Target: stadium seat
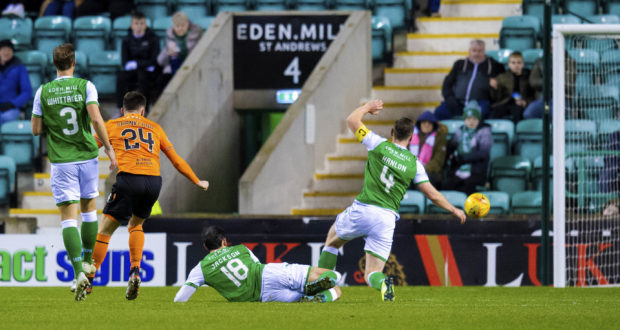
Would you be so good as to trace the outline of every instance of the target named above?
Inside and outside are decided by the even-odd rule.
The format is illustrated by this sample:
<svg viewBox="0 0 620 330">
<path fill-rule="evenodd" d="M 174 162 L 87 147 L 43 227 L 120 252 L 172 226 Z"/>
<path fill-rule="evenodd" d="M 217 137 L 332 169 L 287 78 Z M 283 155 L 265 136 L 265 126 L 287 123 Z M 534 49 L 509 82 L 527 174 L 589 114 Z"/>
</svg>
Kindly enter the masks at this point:
<svg viewBox="0 0 620 330">
<path fill-rule="evenodd" d="M 339 10 L 365 10 L 371 8 L 369 0 L 333 0 L 333 3 L 334 9 Z"/>
<path fill-rule="evenodd" d="M 120 51 L 123 38 L 128 35 L 128 31 L 131 25 L 131 16 L 123 16 L 117 18 L 113 21 L 112 28 L 112 44 L 116 50 Z M 151 21 L 147 16 L 146 23 L 148 27 L 152 27 Z"/>
<path fill-rule="evenodd" d="M 542 190 L 543 170 L 543 156 L 541 155 L 534 160 L 534 165 L 532 173 L 532 181 L 533 187 L 537 190 Z M 550 158 L 549 162 L 550 166 L 550 189 L 553 189 L 553 158 L 551 154 L 549 157 Z"/>
<path fill-rule="evenodd" d="M 214 14 L 218 14 L 220 11 L 239 12 L 245 11 L 251 9 L 252 5 L 250 0 L 213 0 Z"/>
<path fill-rule="evenodd" d="M 510 209 L 510 196 L 508 193 L 501 191 L 485 191 L 484 194 L 489 200 L 491 206 L 488 214 L 505 214 L 509 213 Z"/>
<path fill-rule="evenodd" d="M 287 0 L 253 0 L 254 2 L 254 9 L 260 11 L 281 11 L 288 10 L 289 8 L 289 1 Z"/>
<path fill-rule="evenodd" d="M 83 16 L 75 19 L 73 26 L 75 48 L 78 51 L 86 52 L 90 53 L 102 51 L 106 49 L 111 30 L 111 22 L 109 18 L 102 16 Z"/>
<path fill-rule="evenodd" d="M 612 15 L 606 14 L 608 15 L 595 15 L 587 16 L 586 19 L 594 24 L 616 24 L 620 23 L 620 18 L 616 15 Z"/>
<path fill-rule="evenodd" d="M 542 155 L 542 141 L 543 123 L 541 119 L 527 119 L 519 122 L 517 124 L 515 132 L 515 154 L 523 156 L 532 161 L 538 156 Z"/>
<path fill-rule="evenodd" d="M 0 19 L 0 40 L 9 39 L 13 42 L 16 50 L 21 50 L 30 49 L 32 45 L 33 25 L 32 21 L 29 17 L 23 18 L 10 18 L 4 17 Z"/>
<path fill-rule="evenodd" d="M 493 144 L 491 150 L 490 161 L 498 157 L 506 156 L 511 154 L 511 148 L 515 129 L 514 124 L 511 120 L 501 119 L 490 119 L 485 122 L 490 125 L 492 133 L 493 139 Z"/>
<path fill-rule="evenodd" d="M 454 134 L 460 127 L 464 125 L 464 121 L 463 120 L 453 119 L 448 119 L 446 120 L 442 120 L 441 123 L 445 125 L 448 128 L 447 141 L 450 141 L 451 138 Z"/>
<path fill-rule="evenodd" d="M 594 15 L 598 13 L 599 4 L 599 0 L 564 0 L 564 6 L 565 12 L 570 13 L 574 13 L 578 14 L 582 16 L 587 16 Z"/>
<path fill-rule="evenodd" d="M 329 9 L 329 3 L 325 0 L 294 0 L 293 3 L 293 8 L 294 8 L 299 11 L 319 11 Z"/>
<path fill-rule="evenodd" d="M 35 48 L 45 53 L 49 57 L 51 57 L 55 47 L 66 42 L 69 42 L 71 30 L 71 20 L 64 16 L 46 16 L 36 19 L 34 24 Z"/>
<path fill-rule="evenodd" d="M 372 59 L 375 61 L 381 61 L 388 60 L 391 55 L 392 30 L 390 22 L 387 18 L 383 17 L 373 16 L 371 21 L 372 31 L 371 47 L 372 49 Z"/>
<path fill-rule="evenodd" d="M 504 19 L 502 23 L 502 27 L 500 31 L 500 48 L 508 48 L 517 51 L 521 51 L 526 49 L 537 48 L 537 40 L 540 30 L 541 25 L 539 19 L 533 16 L 509 16 Z"/>
<path fill-rule="evenodd" d="M 607 0 L 605 1 L 604 2 L 604 13 L 607 14 L 612 14 L 620 16 L 620 0 Z"/>
<path fill-rule="evenodd" d="M 543 49 L 527 49 L 522 52 L 524 63 L 525 68 L 529 69 L 533 69 L 532 68 L 537 59 L 543 58 Z"/>
<path fill-rule="evenodd" d="M 597 136 L 597 143 L 602 150 L 608 150 L 607 144 L 608 144 L 609 135 L 617 131 L 620 131 L 620 120 L 604 120 L 599 123 L 599 128 Z"/>
<path fill-rule="evenodd" d="M 166 30 L 170 27 L 172 26 L 172 19 L 171 15 L 166 17 L 161 17 L 154 20 L 153 25 L 153 30 L 155 34 L 159 37 L 160 45 L 160 49 L 163 49 L 165 41 L 166 34 Z"/>
<path fill-rule="evenodd" d="M 194 20 L 193 22 L 200 26 L 204 30 L 206 31 L 210 26 L 215 18 L 214 16 L 209 16 L 205 17 L 201 17 Z"/>
<path fill-rule="evenodd" d="M 451 203 L 456 207 L 460 209 L 463 209 L 465 201 L 467 196 L 464 192 L 458 191 L 447 190 L 443 190 L 439 192 L 441 192 L 447 200 Z M 440 213 L 445 214 L 450 213 L 442 208 L 435 205 L 430 199 L 426 199 L 425 213 L 436 214 Z"/>
<path fill-rule="evenodd" d="M 88 59 L 86 55 L 82 52 L 76 51 L 75 54 L 75 59 L 76 63 L 75 67 L 74 76 L 81 78 L 88 79 Z M 53 57 L 49 55 L 48 59 L 47 72 L 48 80 L 54 80 L 56 77 L 56 69 L 53 63 Z"/>
<path fill-rule="evenodd" d="M 15 162 L 12 157 L 4 155 L 0 155 L 0 204 L 9 204 L 11 200 L 11 195 L 15 189 L 16 167 Z"/>
<path fill-rule="evenodd" d="M 89 76 L 91 81 L 96 87 L 99 95 L 106 96 L 113 96 L 116 94 L 117 76 L 121 66 L 121 59 L 120 52 L 114 51 L 104 51 L 91 54 L 88 59 Z"/>
<path fill-rule="evenodd" d="M 204 0 L 176 0 L 176 4 L 175 13 L 180 11 L 186 13 L 189 19 L 193 21 L 198 18 L 207 16 L 211 13 L 208 7 L 208 2 Z"/>
<path fill-rule="evenodd" d="M 544 8 L 545 0 L 522 0 L 522 7 L 523 15 L 534 16 L 538 18 L 541 23 L 544 19 Z M 551 9 L 552 14 L 558 13 L 558 8 L 556 2 L 552 0 L 551 5 Z"/>
<path fill-rule="evenodd" d="M 581 20 L 575 16 L 573 15 L 552 15 L 552 24 L 581 24 Z"/>
<path fill-rule="evenodd" d="M 565 134 L 566 152 L 575 151 L 581 151 L 586 149 L 594 143 L 596 138 L 596 124 L 593 120 L 579 119 L 565 120 Z"/>
<path fill-rule="evenodd" d="M 510 49 L 499 49 L 497 50 L 486 50 L 485 54 L 490 57 L 494 59 L 505 66 L 507 66 L 510 54 L 514 51 Z"/>
<path fill-rule="evenodd" d="M 511 195 L 512 195 L 516 192 L 527 190 L 528 186 L 531 169 L 531 163 L 528 158 L 521 156 L 505 156 L 494 159 L 491 165 L 490 174 L 492 190 L 504 191 Z"/>
<path fill-rule="evenodd" d="M 393 30 L 404 30 L 408 28 L 411 8 L 410 7 L 412 2 L 403 0 L 370 0 L 369 5 L 374 8 L 373 15 L 387 17 Z"/>
<path fill-rule="evenodd" d="M 16 52 L 15 56 L 19 58 L 26 67 L 32 88 L 33 97 L 39 87 L 47 78 L 46 76 L 47 58 L 46 54 L 40 51 L 36 50 L 31 50 L 27 51 Z"/>
<path fill-rule="evenodd" d="M 421 192 L 414 190 L 407 190 L 400 205 L 399 213 L 403 213 L 422 214 L 425 212 L 425 196 Z"/>
<path fill-rule="evenodd" d="M 26 120 L 18 120 L 4 123 L 0 128 L 0 142 L 2 146 L 2 154 L 12 157 L 18 170 L 30 170 L 34 168 L 34 160 L 38 151 L 35 147 L 35 141 L 40 137 L 32 135 L 30 121 Z"/>
<path fill-rule="evenodd" d="M 511 214 L 538 214 L 542 213 L 542 193 L 539 191 L 523 191 L 515 193 L 512 197 L 511 204 Z"/>
<path fill-rule="evenodd" d="M 162 17 L 168 16 L 169 4 L 170 1 L 166 0 L 137 0 L 135 1 L 138 11 L 142 12 L 144 15 L 154 21 L 155 20 Z"/>
</svg>

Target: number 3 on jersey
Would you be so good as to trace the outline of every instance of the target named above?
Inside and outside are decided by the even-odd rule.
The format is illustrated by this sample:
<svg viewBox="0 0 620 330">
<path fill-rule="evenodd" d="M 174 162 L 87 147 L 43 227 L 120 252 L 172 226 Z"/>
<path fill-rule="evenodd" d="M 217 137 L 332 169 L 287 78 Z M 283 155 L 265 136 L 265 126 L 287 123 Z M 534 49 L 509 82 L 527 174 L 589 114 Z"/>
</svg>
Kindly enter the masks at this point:
<svg viewBox="0 0 620 330">
<path fill-rule="evenodd" d="M 389 169 L 387 165 L 384 165 L 382 171 L 380 178 L 380 179 L 385 185 L 385 192 L 389 194 L 391 187 L 395 185 L 393 173 L 388 175 L 388 173 Z"/>
<path fill-rule="evenodd" d="M 147 145 L 149 152 L 153 152 L 154 141 L 152 137 L 152 132 L 147 132 L 145 138 L 143 128 L 138 128 L 136 133 L 136 129 L 132 128 L 127 128 L 121 132 L 121 136 L 124 140 L 124 144 L 125 150 L 139 149 L 141 144 L 139 143 L 142 142 Z M 135 141 L 139 137 L 140 142 Z"/>
</svg>

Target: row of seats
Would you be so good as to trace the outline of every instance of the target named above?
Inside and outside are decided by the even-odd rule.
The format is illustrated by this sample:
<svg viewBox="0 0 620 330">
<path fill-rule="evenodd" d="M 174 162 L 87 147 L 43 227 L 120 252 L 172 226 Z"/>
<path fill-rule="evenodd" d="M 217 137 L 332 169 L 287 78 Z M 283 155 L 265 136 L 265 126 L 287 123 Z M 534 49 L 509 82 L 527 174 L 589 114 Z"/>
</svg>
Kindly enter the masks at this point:
<svg viewBox="0 0 620 330">
<path fill-rule="evenodd" d="M 551 1 L 552 14 L 566 13 L 567 14 L 571 12 L 576 13 L 582 16 L 589 16 L 602 13 L 605 14 L 611 14 L 620 16 L 620 0 L 562 0 L 558 1 Z M 545 0 L 522 0 L 523 14 L 535 16 L 542 21 L 544 16 L 544 10 Z"/>
<path fill-rule="evenodd" d="M 484 193 L 490 201 L 491 208 L 488 214 L 538 214 L 542 212 L 542 195 L 540 191 L 524 191 L 513 194 L 512 196 L 506 192 L 502 191 L 485 191 Z M 400 213 L 404 214 L 408 213 L 413 214 L 432 214 L 449 213 L 433 204 L 431 200 L 426 198 L 421 192 L 413 190 L 408 190 L 405 195 L 401 203 Z M 457 207 L 462 209 L 467 197 L 465 193 L 458 191 L 441 191 L 448 201 Z"/>
<path fill-rule="evenodd" d="M 0 159 L 0 204 L 8 204 L 12 199 L 16 200 L 17 191 L 16 176 L 16 172 L 20 170 L 30 170 L 34 169 L 36 161 L 40 157 L 39 150 L 39 146 L 40 140 L 38 136 L 33 136 L 31 132 L 30 121 L 24 120 L 19 120 L 5 123 L 0 128 L 0 148 L 1 152 Z"/>
</svg>

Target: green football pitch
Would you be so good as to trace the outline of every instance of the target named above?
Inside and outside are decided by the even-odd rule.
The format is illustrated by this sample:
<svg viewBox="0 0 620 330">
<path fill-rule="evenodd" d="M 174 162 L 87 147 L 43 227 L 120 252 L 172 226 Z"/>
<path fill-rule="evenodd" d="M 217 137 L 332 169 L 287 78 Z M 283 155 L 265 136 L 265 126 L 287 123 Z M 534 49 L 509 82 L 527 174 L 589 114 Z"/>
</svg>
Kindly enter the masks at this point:
<svg viewBox="0 0 620 330">
<path fill-rule="evenodd" d="M 142 287 L 138 300 L 126 301 L 124 297 L 125 287 L 96 287 L 92 295 L 82 302 L 75 302 L 68 288 L 30 288 L 0 287 L 0 329 L 133 329 L 257 329 L 294 329 L 301 328 L 325 330 L 338 329 L 507 329 L 618 329 L 620 325 L 620 288 L 574 288 L 560 289 L 533 287 L 509 288 L 461 287 L 395 287 L 396 302 L 383 304 L 377 291 L 366 287 L 344 287 L 341 300 L 330 304 L 304 303 L 228 303 L 211 288 L 200 288 L 188 303 L 172 303 L 177 287 Z"/>
</svg>

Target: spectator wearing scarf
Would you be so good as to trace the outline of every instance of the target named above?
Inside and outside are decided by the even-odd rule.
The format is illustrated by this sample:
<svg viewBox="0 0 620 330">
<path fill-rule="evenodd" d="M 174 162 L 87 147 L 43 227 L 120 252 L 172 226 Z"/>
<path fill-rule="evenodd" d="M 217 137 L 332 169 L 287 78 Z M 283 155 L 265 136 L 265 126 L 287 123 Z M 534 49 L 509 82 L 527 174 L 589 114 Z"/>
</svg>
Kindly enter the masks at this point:
<svg viewBox="0 0 620 330">
<path fill-rule="evenodd" d="M 464 125 L 459 128 L 455 133 L 448 144 L 448 156 L 451 162 L 451 168 L 442 187 L 445 190 L 458 190 L 470 194 L 477 191 L 476 187 L 485 185 L 487 171 L 493 139 L 492 140 L 491 127 L 483 122 L 480 107 L 474 99 L 468 103 L 463 112 Z"/>
<path fill-rule="evenodd" d="M 440 187 L 443 179 L 443 170 L 446 154 L 446 146 L 447 142 L 446 138 L 448 130 L 446 126 L 438 122 L 434 114 L 430 111 L 426 111 L 418 117 L 414 128 L 414 132 L 409 147 L 410 152 L 416 156 L 424 165 L 432 185 L 436 187 Z"/>
</svg>

